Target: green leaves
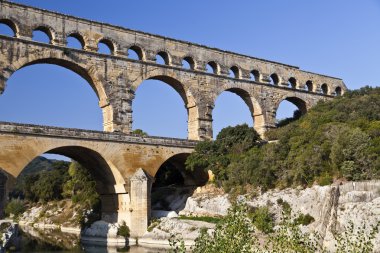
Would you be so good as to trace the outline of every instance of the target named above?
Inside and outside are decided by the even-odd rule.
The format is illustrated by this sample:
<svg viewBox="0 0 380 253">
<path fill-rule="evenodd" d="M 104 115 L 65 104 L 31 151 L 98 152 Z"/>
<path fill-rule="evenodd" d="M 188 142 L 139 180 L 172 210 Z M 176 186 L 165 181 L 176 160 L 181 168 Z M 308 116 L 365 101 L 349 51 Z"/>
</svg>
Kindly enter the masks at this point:
<svg viewBox="0 0 380 253">
<path fill-rule="evenodd" d="M 225 128 L 220 132 L 215 141 L 207 141 L 198 144 L 194 153 L 190 155 L 186 163 L 186 167 L 191 170 L 197 169 L 212 170 L 217 184 L 223 186 L 227 191 L 243 187 L 248 184 L 265 190 L 277 186 L 284 187 L 300 185 L 309 186 L 316 182 L 327 184 L 332 182 L 334 178 L 345 178 L 349 180 L 363 180 L 380 178 L 380 88 L 373 88 L 365 87 L 359 90 L 348 92 L 343 96 L 327 102 L 320 103 L 298 120 L 268 132 L 267 136 L 278 141 L 274 143 L 261 144 L 257 133 L 246 125 Z"/>
</svg>

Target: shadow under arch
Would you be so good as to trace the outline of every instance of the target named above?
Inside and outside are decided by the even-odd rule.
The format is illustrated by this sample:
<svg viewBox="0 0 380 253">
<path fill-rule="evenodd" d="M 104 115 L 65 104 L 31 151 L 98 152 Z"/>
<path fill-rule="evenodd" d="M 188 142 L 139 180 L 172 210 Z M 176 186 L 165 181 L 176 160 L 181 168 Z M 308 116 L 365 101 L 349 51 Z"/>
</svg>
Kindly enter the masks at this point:
<svg viewBox="0 0 380 253">
<path fill-rule="evenodd" d="M 248 107 L 250 112 L 253 123 L 253 127 L 262 137 L 264 133 L 264 131 L 265 119 L 262 110 L 262 108 L 257 99 L 250 95 L 249 92 L 241 88 L 233 87 L 232 88 L 228 88 L 221 91 L 217 95 L 214 100 L 214 106 L 218 97 L 224 92 L 230 92 L 235 94 L 241 98 Z"/>
<path fill-rule="evenodd" d="M 166 75 L 156 74 L 158 75 L 149 76 L 148 78 L 142 79 L 134 83 L 133 88 L 135 93 L 143 82 L 147 80 L 157 80 L 162 82 L 168 85 L 174 89 L 181 97 L 187 112 L 188 119 L 187 123 L 188 123 L 187 129 L 188 133 L 188 139 L 194 140 L 198 140 L 199 136 L 197 132 L 198 128 L 199 108 L 198 110 L 197 102 L 191 91 L 180 81 L 177 78 Z"/>
<path fill-rule="evenodd" d="M 151 190 L 151 203 L 152 217 L 162 217 L 166 215 L 168 211 L 173 211 L 178 212 L 184 209 L 186 204 L 187 198 L 191 196 L 198 186 L 203 186 L 208 182 L 209 176 L 208 172 L 203 170 L 193 171 L 186 170 L 185 166 L 185 162 L 190 153 L 180 153 L 172 156 L 162 163 L 153 176 L 152 174 L 153 180 Z"/>
<path fill-rule="evenodd" d="M 191 153 L 180 153 L 175 155 L 174 155 L 164 161 L 157 169 L 156 174 L 152 175 L 155 179 L 156 178 L 164 171 L 168 168 L 171 168 L 177 170 L 183 178 L 182 184 L 186 186 L 200 186 L 206 184 L 209 178 L 209 177 L 208 173 L 202 170 L 196 171 L 194 171 L 186 170 L 185 165 L 186 160 L 190 154 Z M 154 182 L 153 185 L 154 187 Z"/>
<path fill-rule="evenodd" d="M 7 191 L 8 175 L 5 171 L 0 168 L 0 220 L 4 215 L 4 210 L 7 199 Z"/>
</svg>

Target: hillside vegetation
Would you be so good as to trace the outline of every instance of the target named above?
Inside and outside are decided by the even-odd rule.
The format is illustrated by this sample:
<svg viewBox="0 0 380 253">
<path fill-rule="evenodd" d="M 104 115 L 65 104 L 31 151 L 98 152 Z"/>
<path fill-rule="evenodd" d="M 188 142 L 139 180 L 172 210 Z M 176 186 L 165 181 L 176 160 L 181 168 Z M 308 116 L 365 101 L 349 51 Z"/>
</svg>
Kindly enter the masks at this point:
<svg viewBox="0 0 380 253">
<path fill-rule="evenodd" d="M 272 130 L 267 133 L 268 140 L 277 140 L 268 144 L 261 141 L 257 133 L 246 125 L 225 128 L 218 135 L 215 141 L 207 141 L 199 143 L 186 162 L 186 167 L 190 170 L 199 169 L 212 170 L 215 175 L 215 182 L 228 190 L 241 190 L 249 185 L 265 188 L 284 187 L 300 185 L 305 186 L 315 183 L 323 184 L 330 184 L 334 179 L 351 180 L 360 180 L 380 178 L 380 88 L 365 87 L 359 90 L 349 91 L 343 96 L 330 101 L 320 103 L 307 114 L 294 121 L 287 119 L 279 124 L 284 126 Z"/>
</svg>

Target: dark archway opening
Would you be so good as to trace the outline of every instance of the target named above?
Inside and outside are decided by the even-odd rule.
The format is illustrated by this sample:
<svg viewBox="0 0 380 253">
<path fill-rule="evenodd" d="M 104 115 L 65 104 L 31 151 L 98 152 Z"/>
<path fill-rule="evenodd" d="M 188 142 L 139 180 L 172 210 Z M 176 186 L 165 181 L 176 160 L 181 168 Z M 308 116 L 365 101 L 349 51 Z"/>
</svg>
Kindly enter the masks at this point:
<svg viewBox="0 0 380 253">
<path fill-rule="evenodd" d="M 297 87 L 297 81 L 294 77 L 290 77 L 292 78 L 289 78 L 288 82 L 288 86 L 294 89 L 298 88 Z"/>
<path fill-rule="evenodd" d="M 229 71 L 229 77 L 230 77 L 238 79 L 240 78 L 240 71 L 238 67 L 236 66 L 232 66 Z"/>
<path fill-rule="evenodd" d="M 155 176 L 151 191 L 151 203 L 152 217 L 157 218 L 167 216 L 169 212 L 174 212 L 178 213 L 185 208 L 187 198 L 192 195 L 195 189 L 200 186 L 204 186 L 208 180 L 208 173 L 204 171 L 190 171 L 185 169 L 185 162 L 189 154 L 182 153 L 174 156 L 170 158 L 161 165 Z"/>
<path fill-rule="evenodd" d="M 270 84 L 273 85 L 279 85 L 280 80 L 277 74 L 272 74 L 270 77 Z"/>
<path fill-rule="evenodd" d="M 341 96 L 342 95 L 342 91 L 341 87 L 336 87 L 335 91 L 335 95 L 337 96 Z"/>
<path fill-rule="evenodd" d="M 98 46 L 98 53 L 110 55 L 113 55 L 115 51 L 115 48 L 113 44 L 110 40 L 104 39 L 103 39 L 99 41 Z"/>
<path fill-rule="evenodd" d="M 157 64 L 166 65 L 170 65 L 170 58 L 168 53 L 163 51 L 159 52 L 158 52 L 156 56 L 156 62 Z"/>
<path fill-rule="evenodd" d="M 80 75 L 66 68 L 51 64 L 37 64 L 22 68 L 14 73 L 7 82 L 7 87 L 3 95 L 0 96 L 0 120 L 4 121 L 61 127 L 77 128 L 95 130 L 102 130 L 102 112 L 98 104 L 99 99 L 94 89 L 85 78 L 85 75 Z M 65 66 L 65 63 L 61 63 Z"/>
<path fill-rule="evenodd" d="M 85 45 L 85 42 L 83 38 L 80 34 L 74 33 L 72 34 L 70 34 L 67 38 L 67 47 L 71 48 L 80 49 L 84 49 Z"/>
<path fill-rule="evenodd" d="M 257 82 L 261 82 L 261 75 L 259 71 L 257 70 L 252 70 L 250 73 L 250 75 L 251 79 Z"/>
<path fill-rule="evenodd" d="M 194 58 L 192 58 L 188 56 L 184 58 L 183 57 L 182 64 L 183 68 L 188 69 L 194 70 L 195 68 L 195 63 L 193 59 Z"/>
<path fill-rule="evenodd" d="M 206 65 L 206 71 L 207 73 L 218 74 L 218 64 L 216 62 L 212 61 L 210 63 L 209 61 Z"/>
<path fill-rule="evenodd" d="M 327 95 L 329 91 L 328 88 L 327 84 L 322 84 L 321 87 L 321 93 L 325 95 Z"/>
<path fill-rule="evenodd" d="M 129 59 L 138 60 L 143 60 L 143 52 L 141 48 L 137 46 L 133 46 L 128 49 L 128 57 Z"/>
<path fill-rule="evenodd" d="M 313 82 L 309 80 L 306 82 L 306 83 L 305 87 L 307 91 L 312 92 L 314 91 Z"/>
</svg>

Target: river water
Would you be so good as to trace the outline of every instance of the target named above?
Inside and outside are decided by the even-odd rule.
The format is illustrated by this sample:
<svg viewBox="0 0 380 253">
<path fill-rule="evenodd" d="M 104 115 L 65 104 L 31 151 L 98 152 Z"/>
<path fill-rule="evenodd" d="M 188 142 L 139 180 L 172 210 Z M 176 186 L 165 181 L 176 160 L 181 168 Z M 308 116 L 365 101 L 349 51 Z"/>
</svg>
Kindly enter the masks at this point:
<svg viewBox="0 0 380 253">
<path fill-rule="evenodd" d="M 161 253 L 167 251 L 160 249 L 154 249 L 135 246 L 120 248 L 89 245 L 85 245 L 80 243 L 79 236 L 54 230 L 38 230 L 30 228 L 23 228 L 20 234 L 19 240 L 19 248 L 16 252 L 41 253 L 82 253 L 86 252 L 91 253 L 114 253 L 118 252 L 139 253 Z"/>
</svg>

